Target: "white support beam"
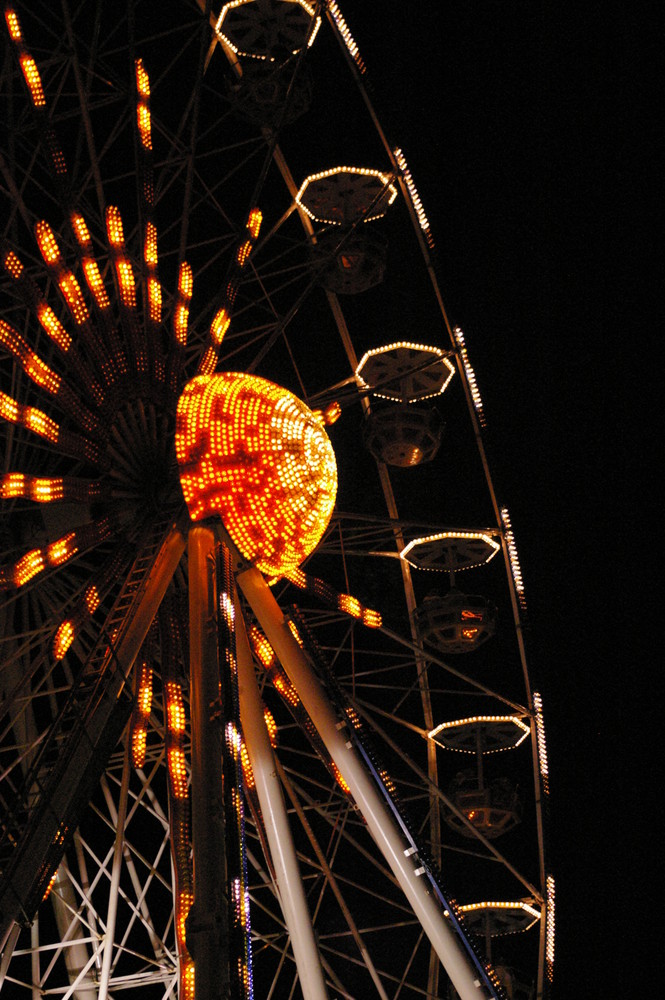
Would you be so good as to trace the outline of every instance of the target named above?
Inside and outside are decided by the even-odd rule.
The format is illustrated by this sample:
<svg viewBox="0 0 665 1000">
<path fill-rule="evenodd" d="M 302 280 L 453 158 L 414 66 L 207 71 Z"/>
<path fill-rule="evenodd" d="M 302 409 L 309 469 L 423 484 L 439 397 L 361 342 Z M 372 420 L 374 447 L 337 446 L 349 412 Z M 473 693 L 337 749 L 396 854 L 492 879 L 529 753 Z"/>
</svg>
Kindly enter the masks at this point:
<svg viewBox="0 0 665 1000">
<path fill-rule="evenodd" d="M 268 734 L 248 640 L 239 607 L 236 603 L 236 647 L 240 712 L 242 729 L 253 773 L 275 871 L 279 901 L 290 936 L 304 1000 L 329 1000 L 324 978 L 283 797 Z"/>
<path fill-rule="evenodd" d="M 407 842 L 352 744 L 338 726 L 338 718 L 305 655 L 294 638 L 274 597 L 260 572 L 254 568 L 245 569 L 238 558 L 238 584 L 288 675 L 333 759 L 348 785 L 374 839 L 389 865 L 462 1000 L 478 1000 L 491 996 L 470 959 L 464 951 L 437 900 L 430 894 L 428 883 L 419 876 Z"/>
</svg>

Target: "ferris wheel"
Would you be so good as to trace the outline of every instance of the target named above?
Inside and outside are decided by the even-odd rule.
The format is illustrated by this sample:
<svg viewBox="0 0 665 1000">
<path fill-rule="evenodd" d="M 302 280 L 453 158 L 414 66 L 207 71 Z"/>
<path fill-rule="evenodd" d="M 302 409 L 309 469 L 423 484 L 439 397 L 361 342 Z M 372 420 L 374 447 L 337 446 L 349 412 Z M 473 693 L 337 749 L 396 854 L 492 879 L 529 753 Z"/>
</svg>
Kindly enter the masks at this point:
<svg viewBox="0 0 665 1000">
<path fill-rule="evenodd" d="M 546 996 L 553 972 L 554 894 L 544 830 L 548 785 L 542 702 L 528 680 L 524 636 L 526 604 L 510 515 L 496 495 L 484 448 L 485 412 L 463 331 L 448 324 L 437 282 L 432 231 L 403 151 L 389 140 L 375 112 L 364 59 L 338 4 L 285 0 L 117 4 L 64 1 L 6 6 L 2 98 L 7 133 L 0 155 L 3 230 L 0 323 L 1 684 L 0 991 L 4 996 L 113 997 L 127 989 L 151 997 L 325 998 L 508 997 L 517 1000 Z"/>
</svg>

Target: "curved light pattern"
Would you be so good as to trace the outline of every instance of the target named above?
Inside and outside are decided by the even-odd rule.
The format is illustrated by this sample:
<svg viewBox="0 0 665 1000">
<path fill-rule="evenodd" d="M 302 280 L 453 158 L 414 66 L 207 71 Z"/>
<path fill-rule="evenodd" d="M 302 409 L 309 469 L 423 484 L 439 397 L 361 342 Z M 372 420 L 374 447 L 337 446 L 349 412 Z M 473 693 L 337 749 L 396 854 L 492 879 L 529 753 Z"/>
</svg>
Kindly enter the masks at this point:
<svg viewBox="0 0 665 1000">
<path fill-rule="evenodd" d="M 162 290 L 157 275 L 157 231 L 153 222 L 148 221 L 146 225 L 144 245 L 144 259 L 147 275 L 148 311 L 148 315 L 151 323 L 157 325 L 161 322 L 162 302 Z"/>
<path fill-rule="evenodd" d="M 231 322 L 231 310 L 235 301 L 243 271 L 254 249 L 259 233 L 263 216 L 261 210 L 255 206 L 249 213 L 245 228 L 245 238 L 237 245 L 234 262 L 226 289 L 226 302 L 216 313 L 211 324 L 208 340 L 208 345 L 202 357 L 197 370 L 197 375 L 212 375 L 216 368 L 220 347 Z"/>
<path fill-rule="evenodd" d="M 61 623 L 55 634 L 52 646 L 52 654 L 55 661 L 63 659 L 76 637 L 76 630 L 74 622 L 70 618 Z"/>
<path fill-rule="evenodd" d="M 433 739 L 440 734 L 445 734 L 447 730 L 458 729 L 468 726 L 475 726 L 479 724 L 494 725 L 509 723 L 514 724 L 521 733 L 515 742 L 495 749 L 483 749 L 483 754 L 494 753 L 516 748 L 525 740 L 531 728 L 518 717 L 509 715 L 492 716 L 488 715 L 480 715 L 442 723 L 428 733 L 428 737 Z M 476 754 L 478 749 L 474 746 L 468 748 L 453 746 L 447 742 L 444 747 L 456 752 Z"/>
<path fill-rule="evenodd" d="M 393 151 L 394 156 L 407 188 L 419 225 L 425 236 L 428 245 L 431 250 L 435 246 L 429 223 L 411 173 L 401 148 L 395 147 Z"/>
<path fill-rule="evenodd" d="M 289 581 L 301 589 L 313 594 L 330 606 L 335 608 L 354 618 L 361 620 L 363 624 L 370 628 L 379 628 L 382 624 L 382 618 L 380 613 L 363 605 L 353 595 L 339 593 L 320 579 L 306 574 L 298 567 L 284 574 Z M 300 645 L 302 646 L 302 641 L 298 639 Z"/>
<path fill-rule="evenodd" d="M 59 425 L 43 411 L 34 406 L 24 406 L 6 393 L 0 391 L 0 418 L 11 424 L 17 424 L 34 434 L 53 444 L 58 444 L 64 453 L 80 458 L 86 458 L 93 462 L 99 459 L 99 445 L 80 435 L 68 430 L 63 431 Z"/>
<path fill-rule="evenodd" d="M 482 911 L 494 911 L 499 910 L 520 912 L 525 914 L 532 919 L 518 930 L 522 933 L 530 928 L 541 918 L 541 911 L 526 901 L 484 901 L 471 904 L 459 905 L 457 909 L 461 914 Z"/>
<path fill-rule="evenodd" d="M 300 701 L 298 694 L 279 664 L 273 649 L 266 636 L 255 626 L 251 626 L 248 630 L 248 637 L 254 654 L 265 670 L 277 690 L 285 701 L 293 707 L 299 705 Z"/>
<path fill-rule="evenodd" d="M 14 42 L 18 42 L 22 41 L 22 33 L 17 15 L 13 9 L 7 8 L 5 11 L 5 17 L 10 37 Z"/>
<path fill-rule="evenodd" d="M 60 250 L 51 227 L 46 221 L 42 220 L 35 225 L 35 234 L 39 250 L 45 263 L 55 278 L 71 315 L 77 326 L 82 326 L 89 321 L 89 312 L 80 287 L 72 272 L 66 269 Z"/>
<path fill-rule="evenodd" d="M 38 108 L 44 108 L 46 104 L 41 78 L 34 59 L 25 49 L 23 36 L 19 20 L 15 11 L 8 7 L 5 11 L 5 18 L 10 38 L 16 45 L 18 49 L 20 66 L 34 106 Z"/>
<path fill-rule="evenodd" d="M 387 191 L 388 197 L 387 204 L 383 196 L 378 197 L 378 210 L 373 214 L 363 218 L 363 222 L 370 222 L 382 217 L 397 197 L 397 189 L 391 182 L 391 175 L 375 169 L 345 166 L 337 166 L 310 175 L 303 181 L 294 199 L 296 203 L 312 220 L 333 225 L 341 225 L 339 218 L 323 216 L 312 211 L 305 203 L 303 199 L 306 192 L 310 185 L 320 180 L 339 175 L 350 175 L 376 179 Z"/>
<path fill-rule="evenodd" d="M 351 795 L 351 791 L 350 787 L 339 770 L 337 766 L 330 757 L 328 764 L 339 786 L 347 795 Z"/>
<path fill-rule="evenodd" d="M 100 600 L 99 591 L 96 585 L 92 584 L 86 588 L 84 595 L 84 599 L 87 611 L 92 616 L 99 606 Z"/>
<path fill-rule="evenodd" d="M 215 515 L 221 516 L 230 535 L 244 557 L 268 575 L 281 575 L 297 567 L 318 543 L 329 522 L 336 496 L 337 474 L 334 453 L 326 432 L 305 404 L 286 390 L 264 379 L 240 373 L 223 373 L 212 376 L 198 376 L 187 384 L 178 402 L 176 428 L 176 452 L 183 492 L 191 518 L 196 521 Z"/>
<path fill-rule="evenodd" d="M 187 335 L 189 308 L 193 291 L 193 275 L 190 265 L 186 262 L 182 262 L 179 270 L 178 289 L 175 307 L 173 314 L 173 331 L 175 339 L 179 346 L 185 347 L 187 343 Z"/>
<path fill-rule="evenodd" d="M 3 266 L 8 273 L 16 280 L 20 278 L 24 271 L 24 267 L 22 263 L 15 253 L 10 250 L 5 253 L 3 257 Z"/>
<path fill-rule="evenodd" d="M 257 206 L 250 211 L 247 224 L 247 228 L 250 235 L 251 239 L 256 240 L 258 237 L 263 217 L 262 211 Z"/>
<path fill-rule="evenodd" d="M 137 93 L 138 97 L 137 104 L 137 126 L 140 140 L 144 149 L 152 151 L 151 121 L 149 104 L 150 90 L 148 75 L 145 70 L 141 59 L 137 59 L 135 64 Z"/>
<path fill-rule="evenodd" d="M 0 320 L 0 345 L 10 352 L 19 363 L 26 374 L 33 382 L 51 395 L 57 395 L 61 385 L 61 377 L 56 373 L 32 351 L 18 332 L 7 322 Z"/>
<path fill-rule="evenodd" d="M 85 623 L 93 616 L 100 604 L 100 591 L 104 594 L 108 592 L 116 578 L 120 567 L 127 558 L 127 546 L 118 546 L 105 568 L 85 589 L 83 594 L 69 610 L 69 618 L 61 623 L 55 633 L 52 645 L 52 653 L 55 660 L 62 659 Z"/>
<path fill-rule="evenodd" d="M 459 326 L 453 327 L 453 334 L 458 345 L 460 354 L 466 375 L 474 406 L 476 412 L 480 423 L 482 427 L 486 427 L 486 420 L 482 400 L 477 383 L 475 372 L 469 361 L 463 332 Z"/>
<path fill-rule="evenodd" d="M 542 699 L 540 693 L 534 691 L 533 695 L 534 715 L 536 730 L 539 766 L 544 793 L 549 795 L 549 775 L 545 728 L 543 714 Z"/>
<path fill-rule="evenodd" d="M 274 651 L 267 637 L 259 630 L 257 626 L 253 625 L 248 628 L 248 637 L 251 643 L 253 652 L 263 667 L 267 670 L 271 669 L 276 663 L 276 659 Z"/>
<path fill-rule="evenodd" d="M 103 312 L 110 309 L 110 301 L 103 282 L 99 268 L 93 256 L 91 236 L 84 219 L 79 213 L 74 212 L 71 216 L 71 224 L 81 251 L 81 261 L 87 285 L 94 299 L 98 309 Z"/>
<path fill-rule="evenodd" d="M 20 57 L 20 65 L 34 105 L 37 107 L 45 107 L 46 102 L 40 75 L 34 60 L 29 54 L 22 54 Z"/>
<path fill-rule="evenodd" d="M 300 648 L 304 650 L 304 643 L 296 625 L 294 621 L 289 618 L 287 622 L 288 627 L 290 631 Z"/>
<path fill-rule="evenodd" d="M 87 433 L 99 431 L 99 420 L 81 402 L 69 385 L 32 350 L 16 329 L 4 320 L 0 320 L 0 346 L 11 354 L 33 384 L 58 400 L 62 406 Z"/>
<path fill-rule="evenodd" d="M 240 756 L 242 768 L 243 778 L 245 789 L 253 789 L 255 786 L 255 780 L 247 748 L 244 739 L 241 743 Z"/>
<path fill-rule="evenodd" d="M 338 4 L 333 0 L 329 0 L 328 7 L 328 11 L 332 17 L 341 38 L 346 48 L 361 74 L 366 73 L 366 67 L 360 55 L 358 47 L 341 12 Z"/>
<path fill-rule="evenodd" d="M 80 553 L 99 544 L 109 538 L 113 530 L 112 518 L 105 516 L 97 521 L 70 532 L 48 545 L 28 551 L 12 566 L 0 568 L 0 588 L 14 588 L 19 589 L 45 570 L 63 565 Z"/>
<path fill-rule="evenodd" d="M 81 626 L 87 617 L 92 616 L 99 606 L 100 600 L 98 588 L 95 584 L 90 584 L 84 591 L 83 599 L 79 600 L 78 607 L 73 608 L 72 617 L 64 620 L 57 629 L 52 641 L 51 652 L 55 661 L 62 660 L 78 635 Z"/>
<path fill-rule="evenodd" d="M 61 254 L 56 240 L 51 227 L 45 220 L 40 220 L 35 227 L 35 233 L 39 249 L 43 259 L 47 265 L 52 265 L 61 263 Z"/>
<path fill-rule="evenodd" d="M 49 306 L 44 303 L 38 310 L 37 317 L 44 330 L 53 341 L 63 352 L 67 352 L 71 346 L 72 340 L 70 336 L 65 330 Z"/>
<path fill-rule="evenodd" d="M 274 717 L 268 708 L 264 706 L 264 718 L 271 746 L 274 750 L 277 747 L 278 737 L 277 725 L 275 721 Z"/>
<path fill-rule="evenodd" d="M 327 406 L 324 410 L 313 410 L 312 412 L 315 418 L 327 425 L 332 425 L 338 420 L 341 415 L 341 405 L 336 401 Z"/>
<path fill-rule="evenodd" d="M 526 601 L 523 578 L 519 561 L 516 544 L 509 513 L 507 507 L 502 507 L 500 512 L 506 541 L 514 584 L 520 606 L 522 611 L 526 613 Z"/>
<path fill-rule="evenodd" d="M 17 14 L 12 8 L 8 7 L 5 11 L 5 18 L 10 38 L 16 48 L 18 55 L 18 60 L 35 112 L 41 116 L 46 114 L 46 100 L 40 74 L 34 59 L 27 50 Z M 51 125 L 40 118 L 39 124 L 40 132 L 40 137 L 52 167 L 56 174 L 62 177 L 68 173 L 63 153 L 56 139 L 55 133 Z"/>
<path fill-rule="evenodd" d="M 454 374 L 454 367 L 441 348 L 404 341 L 400 341 L 369 350 L 362 357 L 355 371 L 355 376 L 362 389 L 372 389 L 374 396 L 401 403 L 406 395 L 408 403 L 420 401 L 443 394 Z M 395 363 L 391 366 L 389 357 L 379 370 L 380 376 L 393 381 L 398 378 L 405 382 L 416 380 L 419 373 L 418 369 L 423 367 L 422 361 L 415 365 L 411 371 L 403 369 L 402 359 L 399 352 L 406 354 L 417 352 L 424 354 L 430 354 L 439 359 L 444 370 L 441 376 L 441 386 L 436 390 L 423 393 L 407 391 L 403 394 L 397 395 L 386 390 L 380 391 L 374 390 L 374 385 L 378 384 L 379 378 L 372 384 L 367 382 L 361 374 L 370 359 L 378 357 L 391 352 L 395 354 Z M 394 370 L 394 375 L 390 370 L 392 366 Z"/>
<path fill-rule="evenodd" d="M 188 778 L 184 750 L 180 747 L 170 747 L 167 751 L 167 755 L 172 794 L 176 799 L 183 800 L 187 798 Z"/>
<path fill-rule="evenodd" d="M 44 894 L 42 898 L 42 903 L 48 899 L 55 884 L 58 873 L 57 868 L 51 877 L 45 890 Z"/>
<path fill-rule="evenodd" d="M 555 942 L 555 882 L 553 876 L 548 875 L 546 882 L 546 963 L 548 980 L 552 983 L 554 976 Z"/>
<path fill-rule="evenodd" d="M 166 703 L 169 732 L 180 737 L 185 731 L 185 713 L 181 685 L 174 681 L 167 681 L 166 686 Z"/>
<path fill-rule="evenodd" d="M 59 439 L 60 429 L 57 423 L 40 410 L 36 408 L 20 404 L 6 393 L 0 391 L 0 416 L 8 422 L 19 424 L 39 436 L 43 437 L 52 443 L 57 443 Z"/>
<path fill-rule="evenodd" d="M 470 565 L 455 568 L 456 572 L 462 569 L 467 569 L 487 563 L 493 558 L 500 549 L 500 545 L 486 533 L 478 532 L 444 532 L 415 539 L 408 543 L 400 553 L 400 557 L 415 568 L 431 571 L 449 571 L 448 567 L 441 568 L 434 566 L 427 566 L 416 560 L 414 551 L 420 546 L 424 546 L 431 543 L 449 539 L 453 540 L 460 539 L 478 540 L 484 542 L 489 549 L 489 555 Z"/>
<path fill-rule="evenodd" d="M 116 206 L 109 206 L 106 210 L 107 237 L 112 250 L 116 251 L 113 255 L 113 261 L 119 288 L 121 303 L 126 307 L 132 309 L 136 307 L 136 286 L 131 265 L 125 254 L 124 234 L 121 216 Z"/>
<path fill-rule="evenodd" d="M 232 0 L 223 6 L 215 26 L 215 31 L 217 35 L 237 56 L 251 58 L 263 61 L 274 62 L 276 57 L 250 50 L 244 50 L 233 42 L 232 38 L 227 33 L 229 29 L 228 24 L 225 32 L 221 29 L 231 10 L 256 2 L 256 0 Z M 311 47 L 318 33 L 321 23 L 321 17 L 315 14 L 315 8 L 304 0 L 280 0 L 280 7 L 284 8 L 289 3 L 299 6 L 314 23 L 306 37 L 306 47 Z M 264 12 L 256 10 L 257 25 Z M 299 52 L 301 48 L 296 47 L 292 52 L 293 56 Z M 286 16 L 282 12 L 282 17 Z"/>
<path fill-rule="evenodd" d="M 142 768 L 145 762 L 147 739 L 147 729 L 151 712 L 153 688 L 152 682 L 153 678 L 153 670 L 143 661 L 141 668 L 138 691 L 131 726 L 131 747 L 132 763 L 135 768 Z"/>
</svg>

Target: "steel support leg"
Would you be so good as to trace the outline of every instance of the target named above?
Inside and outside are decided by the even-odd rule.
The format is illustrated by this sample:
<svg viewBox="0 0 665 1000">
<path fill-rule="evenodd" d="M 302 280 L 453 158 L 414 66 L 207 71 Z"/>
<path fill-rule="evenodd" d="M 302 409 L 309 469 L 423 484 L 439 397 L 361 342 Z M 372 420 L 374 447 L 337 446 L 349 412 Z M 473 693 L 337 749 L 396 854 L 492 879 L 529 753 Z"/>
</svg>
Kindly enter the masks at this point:
<svg viewBox="0 0 665 1000">
<path fill-rule="evenodd" d="M 188 548 L 190 630 L 190 696 L 192 747 L 192 824 L 194 859 L 194 901 L 187 920 L 187 944 L 195 964 L 195 1000 L 227 1000 L 229 995 L 228 918 L 226 887 L 225 833 L 222 788 L 222 726 L 220 701 L 216 604 L 217 594 L 215 571 L 215 534 L 207 525 L 195 525 L 190 529 Z"/>
<path fill-rule="evenodd" d="M 329 1000 L 324 978 L 287 815 L 266 726 L 249 645 L 240 610 L 236 605 L 236 648 L 240 710 L 243 733 L 253 772 L 276 876 L 280 904 L 290 936 L 304 1000 Z"/>
<path fill-rule="evenodd" d="M 313 720 L 332 758 L 345 779 L 374 839 L 389 865 L 462 1000 L 479 1000 L 489 994 L 472 963 L 463 950 L 436 899 L 429 893 L 427 885 L 417 874 L 413 858 L 407 855 L 408 845 L 356 752 L 338 725 L 338 718 L 306 657 L 295 640 L 284 620 L 284 616 L 260 572 L 254 568 L 246 569 L 240 568 L 237 581 L 308 712 Z"/>
</svg>

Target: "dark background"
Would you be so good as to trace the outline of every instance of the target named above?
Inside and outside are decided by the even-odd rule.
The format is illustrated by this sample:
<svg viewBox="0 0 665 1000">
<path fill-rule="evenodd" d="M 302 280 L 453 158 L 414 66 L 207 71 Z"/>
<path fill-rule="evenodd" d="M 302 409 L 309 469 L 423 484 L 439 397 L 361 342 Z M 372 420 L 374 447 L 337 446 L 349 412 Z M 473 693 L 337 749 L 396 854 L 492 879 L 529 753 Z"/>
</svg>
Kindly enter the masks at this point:
<svg viewBox="0 0 665 1000">
<path fill-rule="evenodd" d="M 348 0 L 342 8 L 368 68 L 377 109 L 392 142 L 403 146 L 437 242 L 437 273 L 451 322 L 463 328 L 488 417 L 490 457 L 500 500 L 509 505 L 519 549 L 529 610 L 529 655 L 532 673 L 545 701 L 552 788 L 552 848 L 557 890 L 556 997 L 637 997 L 651 995 L 658 982 L 650 940 L 658 929 L 654 900 L 661 882 L 654 835 L 664 821 L 660 769 L 655 757 L 660 671 L 653 643 L 662 617 L 652 582 L 662 531 L 655 516 L 656 444 L 653 429 L 656 359 L 649 294 L 652 204 L 646 193 L 654 168 L 655 125 L 643 79 L 656 41 L 637 47 L 640 26 L 632 12 L 589 2 L 577 12 L 546 2 L 455 0 L 449 3 L 365 4 Z"/>
</svg>

